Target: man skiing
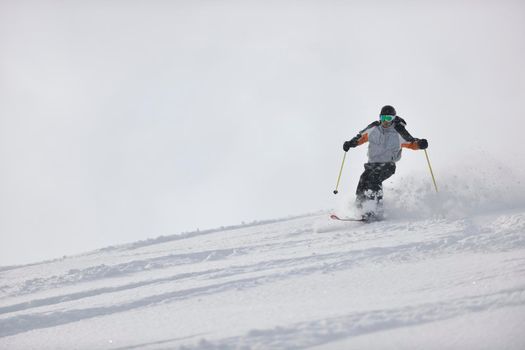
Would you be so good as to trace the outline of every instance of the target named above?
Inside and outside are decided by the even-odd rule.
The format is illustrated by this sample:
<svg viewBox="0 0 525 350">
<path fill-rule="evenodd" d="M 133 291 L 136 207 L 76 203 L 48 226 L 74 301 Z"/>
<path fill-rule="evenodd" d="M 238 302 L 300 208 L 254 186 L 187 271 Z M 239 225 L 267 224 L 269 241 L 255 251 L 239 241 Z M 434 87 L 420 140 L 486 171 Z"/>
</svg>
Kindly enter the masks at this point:
<svg viewBox="0 0 525 350">
<path fill-rule="evenodd" d="M 387 105 L 381 109 L 379 121 L 375 121 L 369 125 L 349 141 L 344 142 L 343 148 L 345 152 L 364 143 L 368 142 L 368 163 L 363 164 L 365 169 L 360 178 L 356 192 L 356 207 L 363 212 L 363 220 L 367 220 L 380 219 L 382 215 L 382 201 L 383 195 L 382 182 L 392 176 L 395 172 L 396 166 L 395 164 L 401 157 L 402 148 L 409 148 L 413 150 L 426 149 L 428 145 L 427 139 L 418 139 L 411 136 L 409 132 L 405 129 L 406 123 L 401 117 L 397 116 L 394 107 Z"/>
</svg>

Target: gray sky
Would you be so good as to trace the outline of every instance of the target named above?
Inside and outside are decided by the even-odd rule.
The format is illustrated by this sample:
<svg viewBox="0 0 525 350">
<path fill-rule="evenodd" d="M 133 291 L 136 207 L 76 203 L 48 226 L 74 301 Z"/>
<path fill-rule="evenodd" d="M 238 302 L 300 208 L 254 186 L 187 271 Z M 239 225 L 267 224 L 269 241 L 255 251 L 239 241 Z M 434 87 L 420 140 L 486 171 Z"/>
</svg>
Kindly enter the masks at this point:
<svg viewBox="0 0 525 350">
<path fill-rule="evenodd" d="M 48 1 L 0 0 L 0 265 L 26 263 L 135 240 L 262 219 L 274 218 L 335 207 L 333 191 L 343 153 L 341 144 L 377 117 L 382 104 L 394 105 L 414 136 L 427 138 L 436 176 L 459 171 L 450 167 L 450 161 L 485 153 L 522 171 L 525 163 L 521 127 L 525 97 L 525 3 L 521 1 L 168 1 Z M 340 191 L 352 193 L 367 155 L 364 146 L 349 153 Z M 427 171 L 423 153 L 405 151 L 397 173 Z"/>
</svg>

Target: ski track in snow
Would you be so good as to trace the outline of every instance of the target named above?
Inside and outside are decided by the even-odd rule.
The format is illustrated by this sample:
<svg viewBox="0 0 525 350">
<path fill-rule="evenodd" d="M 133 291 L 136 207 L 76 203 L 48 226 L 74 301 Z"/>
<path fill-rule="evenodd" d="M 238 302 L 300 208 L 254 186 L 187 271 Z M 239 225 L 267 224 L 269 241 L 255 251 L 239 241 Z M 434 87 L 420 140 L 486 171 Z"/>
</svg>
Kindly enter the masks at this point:
<svg viewBox="0 0 525 350">
<path fill-rule="evenodd" d="M 257 295 L 258 291 L 283 284 L 293 287 L 294 283 L 313 283 L 321 276 L 340 276 L 365 271 L 362 280 L 354 281 L 374 293 L 382 293 L 373 287 L 377 282 L 366 277 L 366 271 L 399 270 L 443 261 L 455 266 L 454 259 L 458 260 L 456 272 L 435 281 L 421 279 L 394 288 L 393 296 L 379 309 L 377 304 L 355 308 L 342 306 L 340 312 L 323 314 L 322 308 L 306 319 L 293 322 L 281 315 L 273 314 L 274 322 L 259 324 L 256 315 L 245 328 L 231 327 L 232 334 L 222 335 L 219 328 L 208 327 L 206 331 L 196 324 L 193 331 L 182 334 L 163 333 L 164 338 L 148 341 L 133 332 L 124 344 L 110 344 L 94 339 L 84 344 L 73 338 L 72 343 L 82 349 L 93 347 L 112 349 L 236 349 L 287 349 L 312 347 L 363 334 L 451 319 L 466 315 L 525 305 L 525 211 L 516 210 L 512 212 L 495 213 L 453 220 L 444 218 L 406 221 L 395 220 L 368 224 L 331 222 L 325 213 L 295 218 L 168 237 L 99 250 L 91 253 L 38 264 L 0 269 L 0 349 L 29 348 L 54 332 L 78 324 L 105 326 L 119 317 L 149 309 L 154 310 L 230 295 Z M 298 293 L 297 297 L 302 304 L 320 296 L 312 292 L 312 295 Z M 395 294 L 413 296 L 414 301 L 396 301 Z M 47 348 L 68 348 L 56 339 Z M 166 311 L 163 316 L 175 322 L 180 320 Z M 230 320 L 227 315 L 218 322 L 227 324 Z M 485 287 L 471 289 L 476 283 Z M 489 261 L 487 265 L 476 262 Z"/>
<path fill-rule="evenodd" d="M 310 347 L 339 339 L 388 329 L 427 323 L 452 318 L 470 312 L 479 312 L 491 309 L 523 305 L 525 304 L 525 287 L 519 289 L 504 291 L 495 294 L 451 300 L 447 302 L 433 303 L 388 310 L 373 310 L 351 314 L 341 317 L 330 318 L 292 325 L 286 328 L 278 327 L 268 330 L 254 330 L 243 336 L 224 339 L 214 343 L 203 340 L 197 346 L 188 347 L 183 345 L 182 349 L 218 349 L 249 348 L 253 343 L 262 348 L 275 349 L 297 349 Z"/>
</svg>

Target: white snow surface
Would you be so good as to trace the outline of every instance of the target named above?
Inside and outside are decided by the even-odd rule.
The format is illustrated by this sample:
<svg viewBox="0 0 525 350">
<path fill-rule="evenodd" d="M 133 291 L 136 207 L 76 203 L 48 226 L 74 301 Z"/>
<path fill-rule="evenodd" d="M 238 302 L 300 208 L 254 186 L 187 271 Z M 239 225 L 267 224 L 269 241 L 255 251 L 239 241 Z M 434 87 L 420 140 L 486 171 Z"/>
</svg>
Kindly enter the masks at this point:
<svg viewBox="0 0 525 350">
<path fill-rule="evenodd" d="M 525 349 L 525 197 L 520 182 L 488 183 L 470 179 L 449 179 L 437 195 L 429 183 L 404 178 L 405 191 L 393 189 L 385 193 L 386 221 L 367 223 L 330 221 L 327 211 L 301 216 L 163 237 L 99 250 L 84 254 L 30 265 L 0 267 L 0 349 L 404 349 Z M 342 208 L 337 214 L 348 215 Z"/>
</svg>

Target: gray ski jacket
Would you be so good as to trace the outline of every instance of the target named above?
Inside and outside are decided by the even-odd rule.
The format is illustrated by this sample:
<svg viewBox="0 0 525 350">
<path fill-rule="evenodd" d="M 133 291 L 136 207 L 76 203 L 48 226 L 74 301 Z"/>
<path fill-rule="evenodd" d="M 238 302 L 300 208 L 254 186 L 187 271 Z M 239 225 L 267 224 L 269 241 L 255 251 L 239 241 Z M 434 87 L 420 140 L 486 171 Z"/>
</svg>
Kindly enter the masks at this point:
<svg viewBox="0 0 525 350">
<path fill-rule="evenodd" d="M 368 163 L 379 163 L 396 162 L 401 159 L 402 152 L 402 148 L 409 148 L 415 150 L 420 149 L 416 139 L 412 137 L 404 127 L 406 124 L 401 118 L 397 118 L 390 127 L 385 128 L 378 122 L 372 123 L 363 130 L 355 137 L 358 145 L 368 142 Z"/>
</svg>

